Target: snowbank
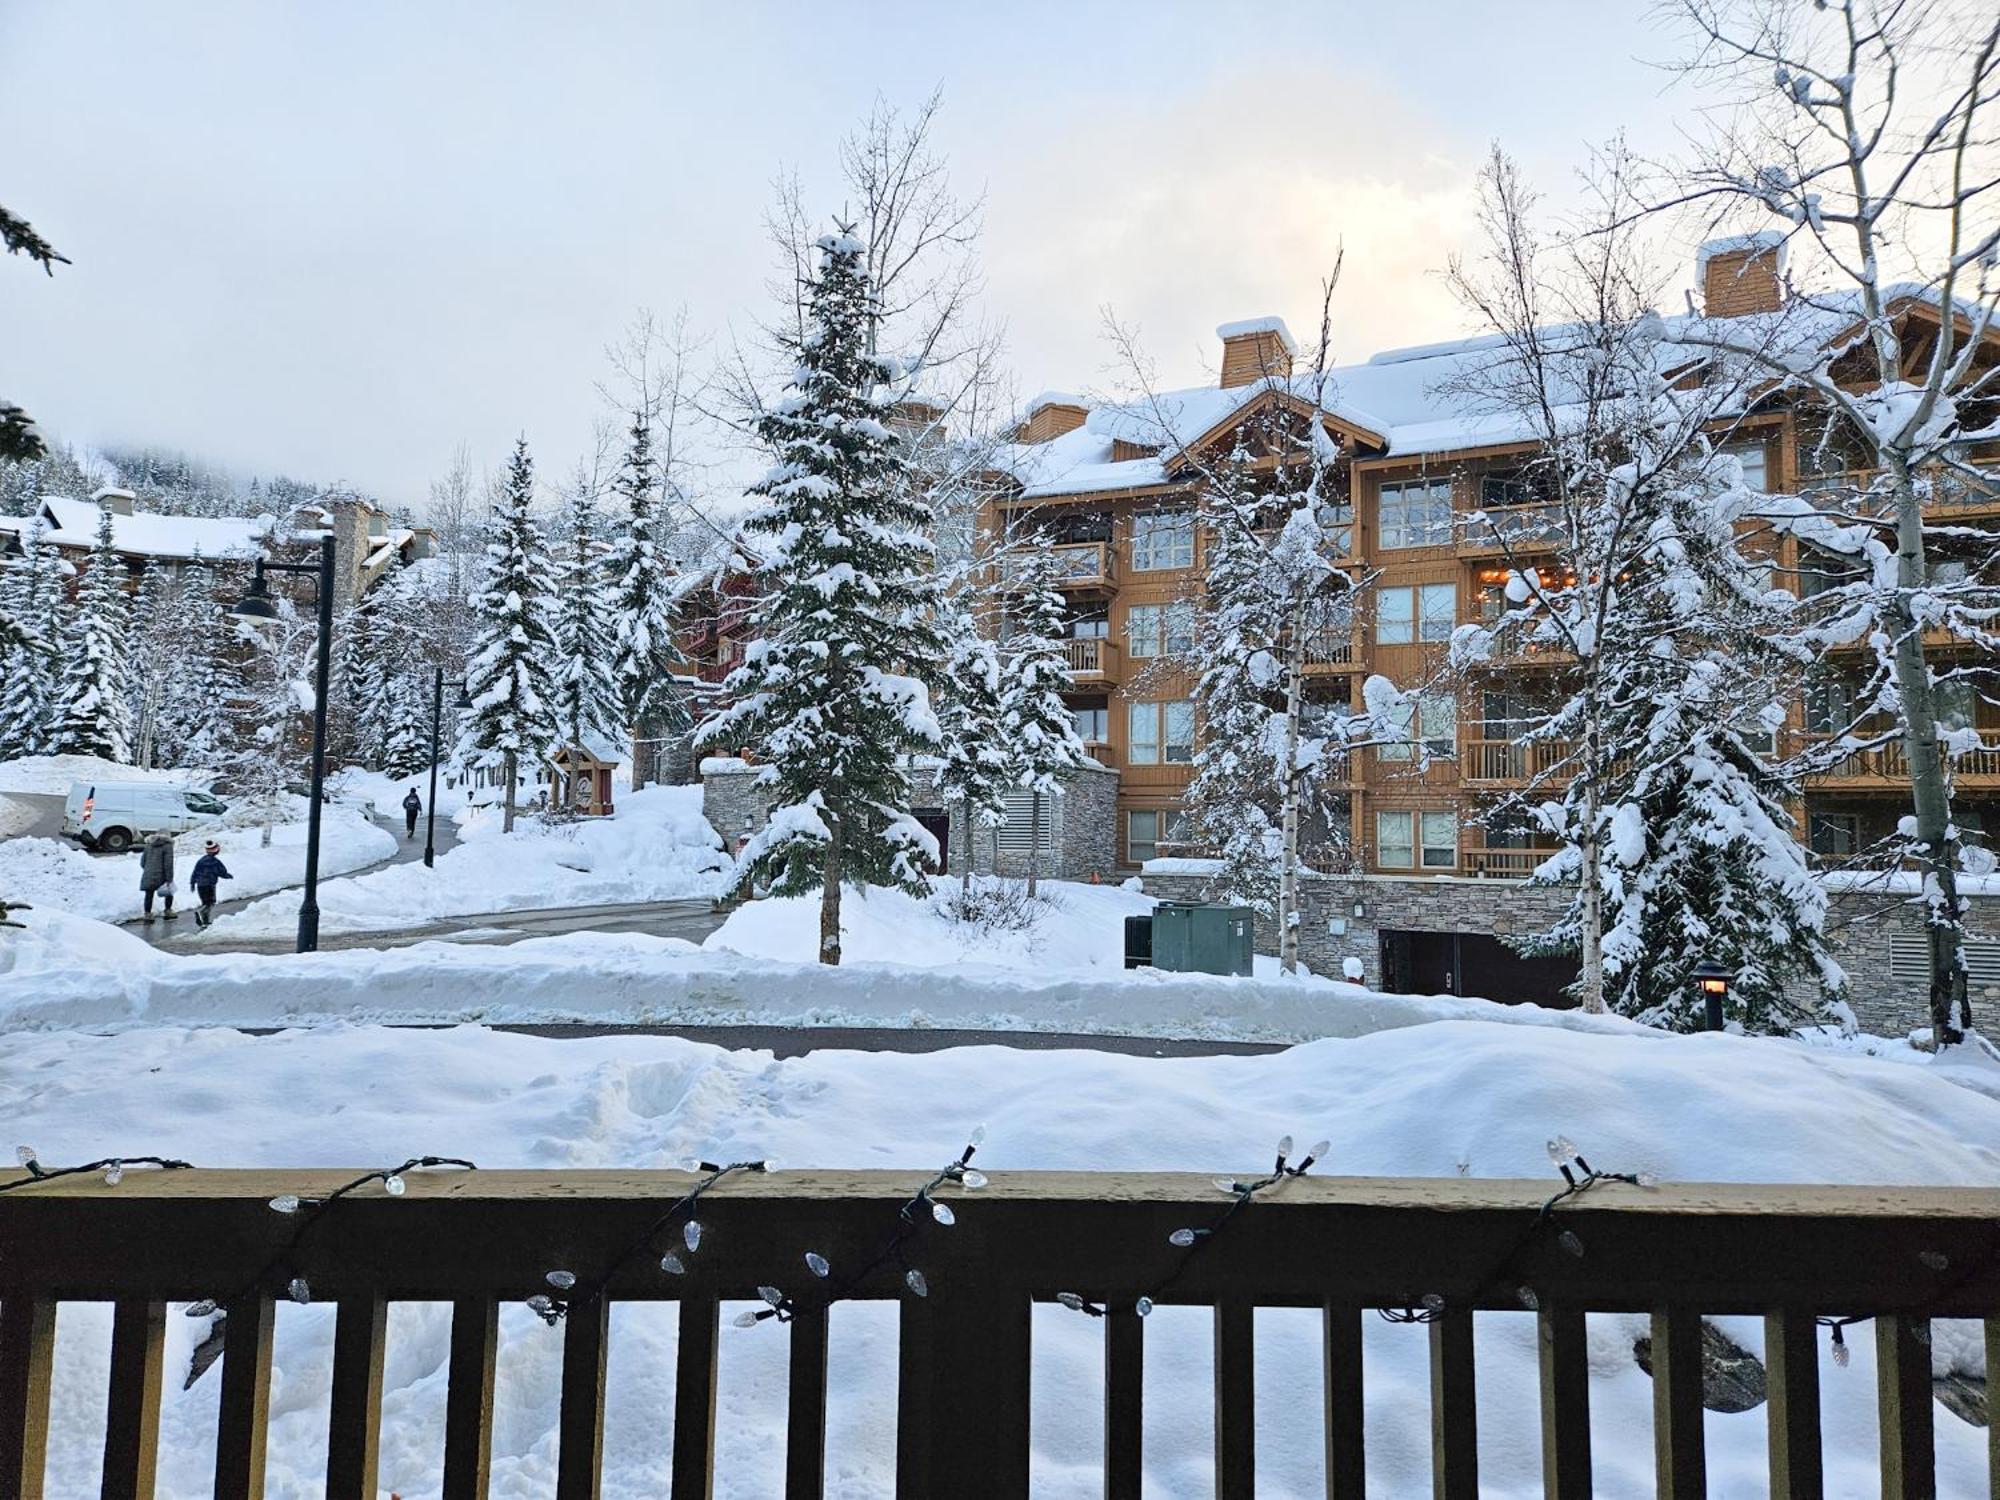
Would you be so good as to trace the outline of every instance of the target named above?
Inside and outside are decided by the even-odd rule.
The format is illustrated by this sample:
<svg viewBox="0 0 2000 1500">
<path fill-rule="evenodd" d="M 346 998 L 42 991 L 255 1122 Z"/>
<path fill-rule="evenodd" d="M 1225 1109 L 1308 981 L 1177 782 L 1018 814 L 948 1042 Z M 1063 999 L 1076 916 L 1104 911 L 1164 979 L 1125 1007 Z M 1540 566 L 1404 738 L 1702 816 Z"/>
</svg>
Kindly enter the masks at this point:
<svg viewBox="0 0 2000 1500">
<path fill-rule="evenodd" d="M 1334 1141 L 1327 1168 L 1340 1173 L 1549 1177 L 1543 1139 L 1566 1132 L 1598 1163 L 1682 1180 L 1991 1184 L 2000 1174 L 2000 1103 L 1949 1086 L 1923 1070 L 1768 1041 L 1447 1021 L 1263 1056 L 1166 1060 L 983 1047 L 920 1055 L 819 1052 L 792 1061 L 647 1036 L 561 1042 L 463 1028 L 435 1033 L 339 1028 L 255 1038 L 220 1030 L 14 1037 L 0 1054 L 0 1087 L 18 1134 L 52 1163 L 152 1150 L 210 1165 L 375 1165 L 426 1152 L 466 1155 L 488 1167 L 592 1168 L 767 1155 L 789 1166 L 936 1167 L 984 1120 L 986 1169 L 1243 1170 L 1263 1165 L 1280 1133 Z M 1032 1492 L 1039 1498 L 1095 1495 L 1101 1439 L 1102 1324 L 1053 1307 L 1036 1311 Z M 895 1307 L 848 1304 L 833 1314 L 829 1495 L 888 1494 L 894 1453 Z M 614 1310 L 604 1455 L 606 1495 L 660 1494 L 670 1445 L 675 1312 L 669 1304 Z M 1199 1310 L 1162 1309 L 1147 1326 L 1147 1492 L 1203 1495 L 1212 1489 L 1210 1323 Z M 1258 1312 L 1259 1494 L 1321 1494 L 1321 1330 L 1311 1309 Z M 437 1492 L 449 1308 L 398 1304 L 391 1310 L 380 1483 L 408 1496 Z M 784 1330 L 724 1328 L 716 1495 L 726 1500 L 781 1493 Z M 503 1307 L 492 1490 L 497 1496 L 551 1493 L 562 1332 Z M 1528 1314 L 1481 1314 L 1478 1341 L 1482 1496 L 1540 1496 L 1535 1323 Z M 1370 1492 L 1399 1497 L 1429 1493 L 1429 1366 L 1425 1330 L 1366 1320 Z M 333 1308 L 281 1308 L 272 1373 L 269 1494 L 318 1494 Z M 1597 1494 L 1652 1494 L 1651 1382 L 1631 1361 L 1644 1317 L 1596 1315 L 1588 1327 Z M 94 1494 L 108 1353 L 109 1307 L 64 1305 L 49 1438 L 51 1494 Z M 1828 1495 L 1877 1491 L 1873 1337 L 1856 1337 L 1847 1369 L 1821 1360 Z M 178 1378 L 205 1323 L 169 1318 L 160 1493 L 205 1494 L 211 1477 L 215 1373 L 184 1394 Z M 1705 1416 L 1712 1494 L 1764 1493 L 1767 1411 Z M 1984 1494 L 1985 1432 L 1936 1410 L 1939 1495 Z M 1932 1343 L 1937 1367 L 1978 1370 L 1977 1326 L 1939 1323 Z M 1719 1318 L 1722 1331 L 1754 1352 L 1764 1345 L 1760 1319 Z M 934 1282 L 954 1274 L 949 1244 L 925 1252 Z"/>
<path fill-rule="evenodd" d="M 460 845 L 440 855 L 432 870 L 415 861 L 320 887 L 322 933 L 392 930 L 461 915 L 582 905 L 647 902 L 717 895 L 726 863 L 719 840 L 702 816 L 699 786 L 662 786 L 624 795 L 613 818 L 549 824 L 535 818 L 518 819 L 513 834 L 502 834 L 498 810 L 458 807 Z M 281 935 L 295 923 L 295 912 L 282 899 L 259 903 L 216 923 L 215 932 L 235 938 Z M 398 790 L 380 810 L 392 817 L 402 794 Z"/>
<path fill-rule="evenodd" d="M 17 838 L 0 842 L 0 889 L 43 906 L 105 921 L 118 921 L 140 913 L 140 859 L 136 852 L 124 856 L 92 855 L 63 839 Z M 219 888 L 222 899 L 255 896 L 297 885 L 303 880 L 307 826 L 303 818 L 304 798 L 290 798 L 300 817 L 274 826 L 269 848 L 261 845 L 261 826 L 200 828 L 176 837 L 176 903 L 184 907 L 191 897 L 187 882 L 205 841 L 215 837 L 223 846 L 222 859 L 234 877 Z M 368 866 L 395 854 L 396 838 L 355 809 L 329 804 L 322 819 L 321 874 L 334 875 Z M 289 907 L 296 922 L 296 896 L 273 898 Z"/>
<path fill-rule="evenodd" d="M 413 786 L 429 806 L 429 770 L 404 778 L 393 777 L 384 772 L 348 767 L 328 778 L 333 794 L 353 801 L 371 803 L 378 815 L 392 820 L 399 817 L 403 796 Z M 451 787 L 441 773 L 438 786 L 437 812 L 439 819 L 450 819 L 465 806 L 464 789 Z"/>
<path fill-rule="evenodd" d="M 0 791 L 48 795 L 65 795 L 73 781 L 104 780 L 127 782 L 161 782 L 184 786 L 207 788 L 213 778 L 211 773 L 189 767 L 144 770 L 99 757 L 83 755 L 30 756 L 0 763 Z"/>
</svg>

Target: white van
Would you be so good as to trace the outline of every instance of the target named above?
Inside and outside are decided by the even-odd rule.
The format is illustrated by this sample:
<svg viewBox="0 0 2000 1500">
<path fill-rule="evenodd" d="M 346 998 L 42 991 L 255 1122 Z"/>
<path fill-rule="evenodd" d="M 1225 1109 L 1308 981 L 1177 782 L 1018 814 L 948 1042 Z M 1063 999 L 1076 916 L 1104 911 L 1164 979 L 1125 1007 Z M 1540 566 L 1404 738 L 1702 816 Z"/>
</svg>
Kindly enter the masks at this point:
<svg viewBox="0 0 2000 1500">
<path fill-rule="evenodd" d="M 226 805 L 208 793 L 161 783 L 72 782 L 66 800 L 62 832 L 88 848 L 115 854 L 127 850 L 155 830 L 175 834 L 212 822 L 227 811 Z"/>
</svg>

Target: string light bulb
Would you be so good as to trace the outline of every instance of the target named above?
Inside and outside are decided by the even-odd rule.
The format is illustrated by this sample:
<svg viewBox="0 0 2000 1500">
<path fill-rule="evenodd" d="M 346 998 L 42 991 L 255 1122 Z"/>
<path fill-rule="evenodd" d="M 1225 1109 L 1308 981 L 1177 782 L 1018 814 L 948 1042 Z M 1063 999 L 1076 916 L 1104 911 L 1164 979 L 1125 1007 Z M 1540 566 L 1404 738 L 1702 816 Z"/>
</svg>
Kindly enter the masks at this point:
<svg viewBox="0 0 2000 1500">
<path fill-rule="evenodd" d="M 292 1302 L 302 1305 L 309 1304 L 311 1300 L 311 1288 L 303 1276 L 294 1276 L 287 1283 L 287 1295 Z"/>
<path fill-rule="evenodd" d="M 948 1227 L 954 1225 L 956 1221 L 955 1214 L 948 1204 L 940 1201 L 932 1201 L 931 1206 L 932 1217 L 938 1224 Z"/>
<path fill-rule="evenodd" d="M 678 1276 L 686 1274 L 687 1267 L 677 1252 L 668 1251 L 661 1258 L 659 1263 L 662 1271 L 668 1274 Z"/>
<path fill-rule="evenodd" d="M 566 1270 L 552 1270 L 546 1273 L 545 1279 L 550 1286 L 560 1291 L 570 1290 L 576 1285 L 577 1279 L 574 1273 Z"/>
<path fill-rule="evenodd" d="M 816 1251 L 808 1251 L 805 1255 L 805 1262 L 810 1272 L 816 1277 L 824 1279 L 830 1275 L 830 1264 L 826 1257 Z"/>
<path fill-rule="evenodd" d="M 213 1298 L 202 1298 L 188 1304 L 184 1309 L 184 1315 L 193 1318 L 209 1317 L 218 1311 L 218 1304 Z"/>
<path fill-rule="evenodd" d="M 1926 1269 L 1935 1272 L 1942 1272 L 1949 1268 L 1949 1259 L 1944 1253 L 1934 1250 L 1924 1250 L 1919 1253 L 1917 1258 Z"/>
<path fill-rule="evenodd" d="M 1515 1295 L 1518 1302 L 1526 1310 L 1533 1312 L 1540 1309 L 1540 1298 L 1533 1289 L 1525 1284 L 1516 1288 Z"/>
<path fill-rule="evenodd" d="M 691 1218 L 684 1223 L 682 1235 L 685 1246 L 691 1252 L 698 1251 L 704 1228 L 698 1220 Z"/>
<path fill-rule="evenodd" d="M 103 1180 L 107 1186 L 115 1187 L 123 1180 L 125 1168 L 122 1162 L 114 1160 L 106 1165 L 103 1172 Z"/>
<path fill-rule="evenodd" d="M 15 1155 L 18 1165 L 25 1168 L 34 1168 L 37 1164 L 37 1154 L 32 1146 L 22 1145 L 17 1147 Z"/>
<path fill-rule="evenodd" d="M 1558 1235 L 1558 1244 L 1568 1254 L 1577 1258 L 1582 1258 L 1586 1252 L 1583 1242 L 1573 1231 L 1565 1229 Z"/>
<path fill-rule="evenodd" d="M 1559 1135 L 1548 1140 L 1545 1148 L 1552 1164 L 1559 1168 L 1568 1167 L 1578 1160 L 1578 1152 L 1576 1146 L 1567 1137 Z"/>
<path fill-rule="evenodd" d="M 402 1197 L 406 1190 L 406 1182 L 402 1176 L 395 1174 L 391 1174 L 384 1179 L 384 1189 L 389 1196 L 396 1197 Z"/>
<path fill-rule="evenodd" d="M 976 1169 L 967 1169 L 960 1176 L 959 1181 L 963 1187 L 974 1190 L 986 1187 L 989 1183 L 989 1179 L 986 1174 Z"/>
<path fill-rule="evenodd" d="M 1196 1242 L 1197 1234 L 1193 1228 L 1183 1227 L 1172 1232 L 1168 1238 L 1170 1244 L 1179 1248 L 1186 1248 L 1191 1246 Z"/>
<path fill-rule="evenodd" d="M 929 1293 L 929 1284 L 922 1270 L 912 1267 L 906 1271 L 904 1279 L 910 1291 L 918 1297 L 927 1297 Z"/>
<path fill-rule="evenodd" d="M 297 1213 L 301 1205 L 301 1200 L 295 1194 L 285 1193 L 270 1199 L 268 1206 L 272 1211 L 284 1215 Z"/>
<path fill-rule="evenodd" d="M 1136 1315 L 1142 1318 L 1150 1316 L 1155 1306 L 1153 1299 L 1149 1296 L 1142 1295 L 1137 1300 L 1134 1308 Z"/>
</svg>

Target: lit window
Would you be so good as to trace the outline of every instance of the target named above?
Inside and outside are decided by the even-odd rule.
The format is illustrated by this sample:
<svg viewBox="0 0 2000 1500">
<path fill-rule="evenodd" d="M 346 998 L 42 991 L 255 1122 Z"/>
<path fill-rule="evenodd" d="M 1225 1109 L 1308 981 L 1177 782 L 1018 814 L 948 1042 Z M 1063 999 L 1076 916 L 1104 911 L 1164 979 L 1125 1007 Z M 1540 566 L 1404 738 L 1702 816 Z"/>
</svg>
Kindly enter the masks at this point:
<svg viewBox="0 0 2000 1500">
<path fill-rule="evenodd" d="M 1136 515 L 1133 521 L 1132 565 L 1135 571 L 1152 571 L 1192 567 L 1194 559 L 1194 517 L 1191 511 L 1160 511 Z"/>
<path fill-rule="evenodd" d="M 1452 541 L 1452 484 L 1445 478 L 1382 484 L 1378 507 L 1378 542 L 1383 549 L 1444 545 Z"/>
</svg>

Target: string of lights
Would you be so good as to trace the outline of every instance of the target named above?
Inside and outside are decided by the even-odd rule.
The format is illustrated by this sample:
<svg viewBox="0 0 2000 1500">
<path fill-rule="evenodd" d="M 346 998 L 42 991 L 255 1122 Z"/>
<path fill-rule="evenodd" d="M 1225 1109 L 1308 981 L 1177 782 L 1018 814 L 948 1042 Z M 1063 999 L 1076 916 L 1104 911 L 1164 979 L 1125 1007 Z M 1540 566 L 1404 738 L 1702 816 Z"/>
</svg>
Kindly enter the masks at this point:
<svg viewBox="0 0 2000 1500">
<path fill-rule="evenodd" d="M 34 1149 L 24 1145 L 17 1148 L 16 1161 L 29 1175 L 0 1183 L 0 1193 L 64 1177 L 100 1172 L 107 1186 L 117 1186 L 128 1168 L 139 1167 L 163 1170 L 191 1169 L 192 1163 L 176 1159 L 151 1155 L 101 1159 L 77 1165 L 50 1168 L 41 1164 Z"/>
<path fill-rule="evenodd" d="M 972 1191 L 987 1185 L 987 1175 L 969 1164 L 986 1137 L 985 1126 L 976 1126 L 959 1156 L 945 1164 L 899 1206 L 895 1226 L 876 1255 L 854 1271 L 835 1277 L 830 1259 L 816 1249 L 808 1249 L 803 1256 L 810 1275 L 826 1285 L 812 1303 L 823 1308 L 848 1297 L 854 1289 L 892 1261 L 900 1268 L 904 1285 L 916 1298 L 929 1296 L 929 1281 L 922 1269 L 911 1263 L 906 1246 L 932 1224 L 948 1228 L 956 1223 L 956 1213 L 951 1205 L 932 1196 L 939 1188 L 952 1184 Z M 757 1289 L 764 1306 L 743 1311 L 733 1320 L 736 1326 L 748 1328 L 770 1319 L 786 1323 L 798 1314 L 800 1305 L 778 1287 L 765 1285 Z"/>
<path fill-rule="evenodd" d="M 1138 1296 L 1133 1308 L 1140 1317 L 1150 1316 L 1158 1299 L 1180 1279 L 1196 1256 L 1210 1244 L 1235 1216 L 1259 1194 L 1306 1174 L 1331 1148 L 1330 1140 L 1317 1141 L 1295 1165 L 1289 1163 L 1294 1147 L 1293 1138 L 1288 1135 L 1279 1140 L 1274 1167 L 1264 1175 L 1247 1181 L 1226 1177 L 1214 1178 L 1215 1186 L 1232 1199 L 1208 1226 L 1177 1228 L 1169 1234 L 1169 1244 L 1183 1251 L 1171 1272 L 1147 1293 Z M 1058 1292 L 1057 1300 L 1063 1307 L 1095 1317 L 1105 1317 L 1108 1308 L 1073 1291 Z"/>
<path fill-rule="evenodd" d="M 1925 1270 L 1940 1276 L 1953 1272 L 1947 1280 L 1922 1302 L 1896 1314 L 1909 1319 L 1908 1332 L 1921 1345 L 1928 1346 L 1930 1342 L 1929 1322 L 1934 1315 L 1930 1310 L 1940 1304 L 1953 1292 L 1967 1285 L 1987 1278 L 2000 1263 L 2000 1240 L 1996 1240 L 1994 1251 L 1984 1259 L 1960 1264 L 1954 1272 L 1950 1258 L 1940 1250 L 1928 1249 L 1918 1252 L 1916 1258 Z M 1815 1318 L 1816 1325 L 1830 1330 L 1831 1355 L 1837 1367 L 1847 1368 L 1851 1357 L 1844 1335 L 1845 1328 L 1872 1321 L 1878 1314 L 1839 1317 L 1821 1316 Z"/>
<path fill-rule="evenodd" d="M 684 1213 L 678 1247 L 668 1249 L 659 1256 L 659 1269 L 668 1275 L 681 1276 L 688 1272 L 687 1258 L 696 1253 L 703 1242 L 704 1225 L 693 1213 L 700 1196 L 730 1175 L 749 1172 L 764 1173 L 774 1169 L 767 1160 L 748 1160 L 725 1164 L 697 1160 L 687 1164 L 688 1170 L 702 1174 L 702 1179 L 676 1201 L 625 1248 L 597 1277 L 586 1283 L 567 1269 L 553 1269 L 544 1274 L 549 1292 L 538 1292 L 525 1299 L 530 1310 L 552 1327 L 563 1319 L 572 1306 L 587 1304 L 601 1293 L 615 1275 L 636 1259 L 657 1249 L 658 1238 Z"/>
</svg>

